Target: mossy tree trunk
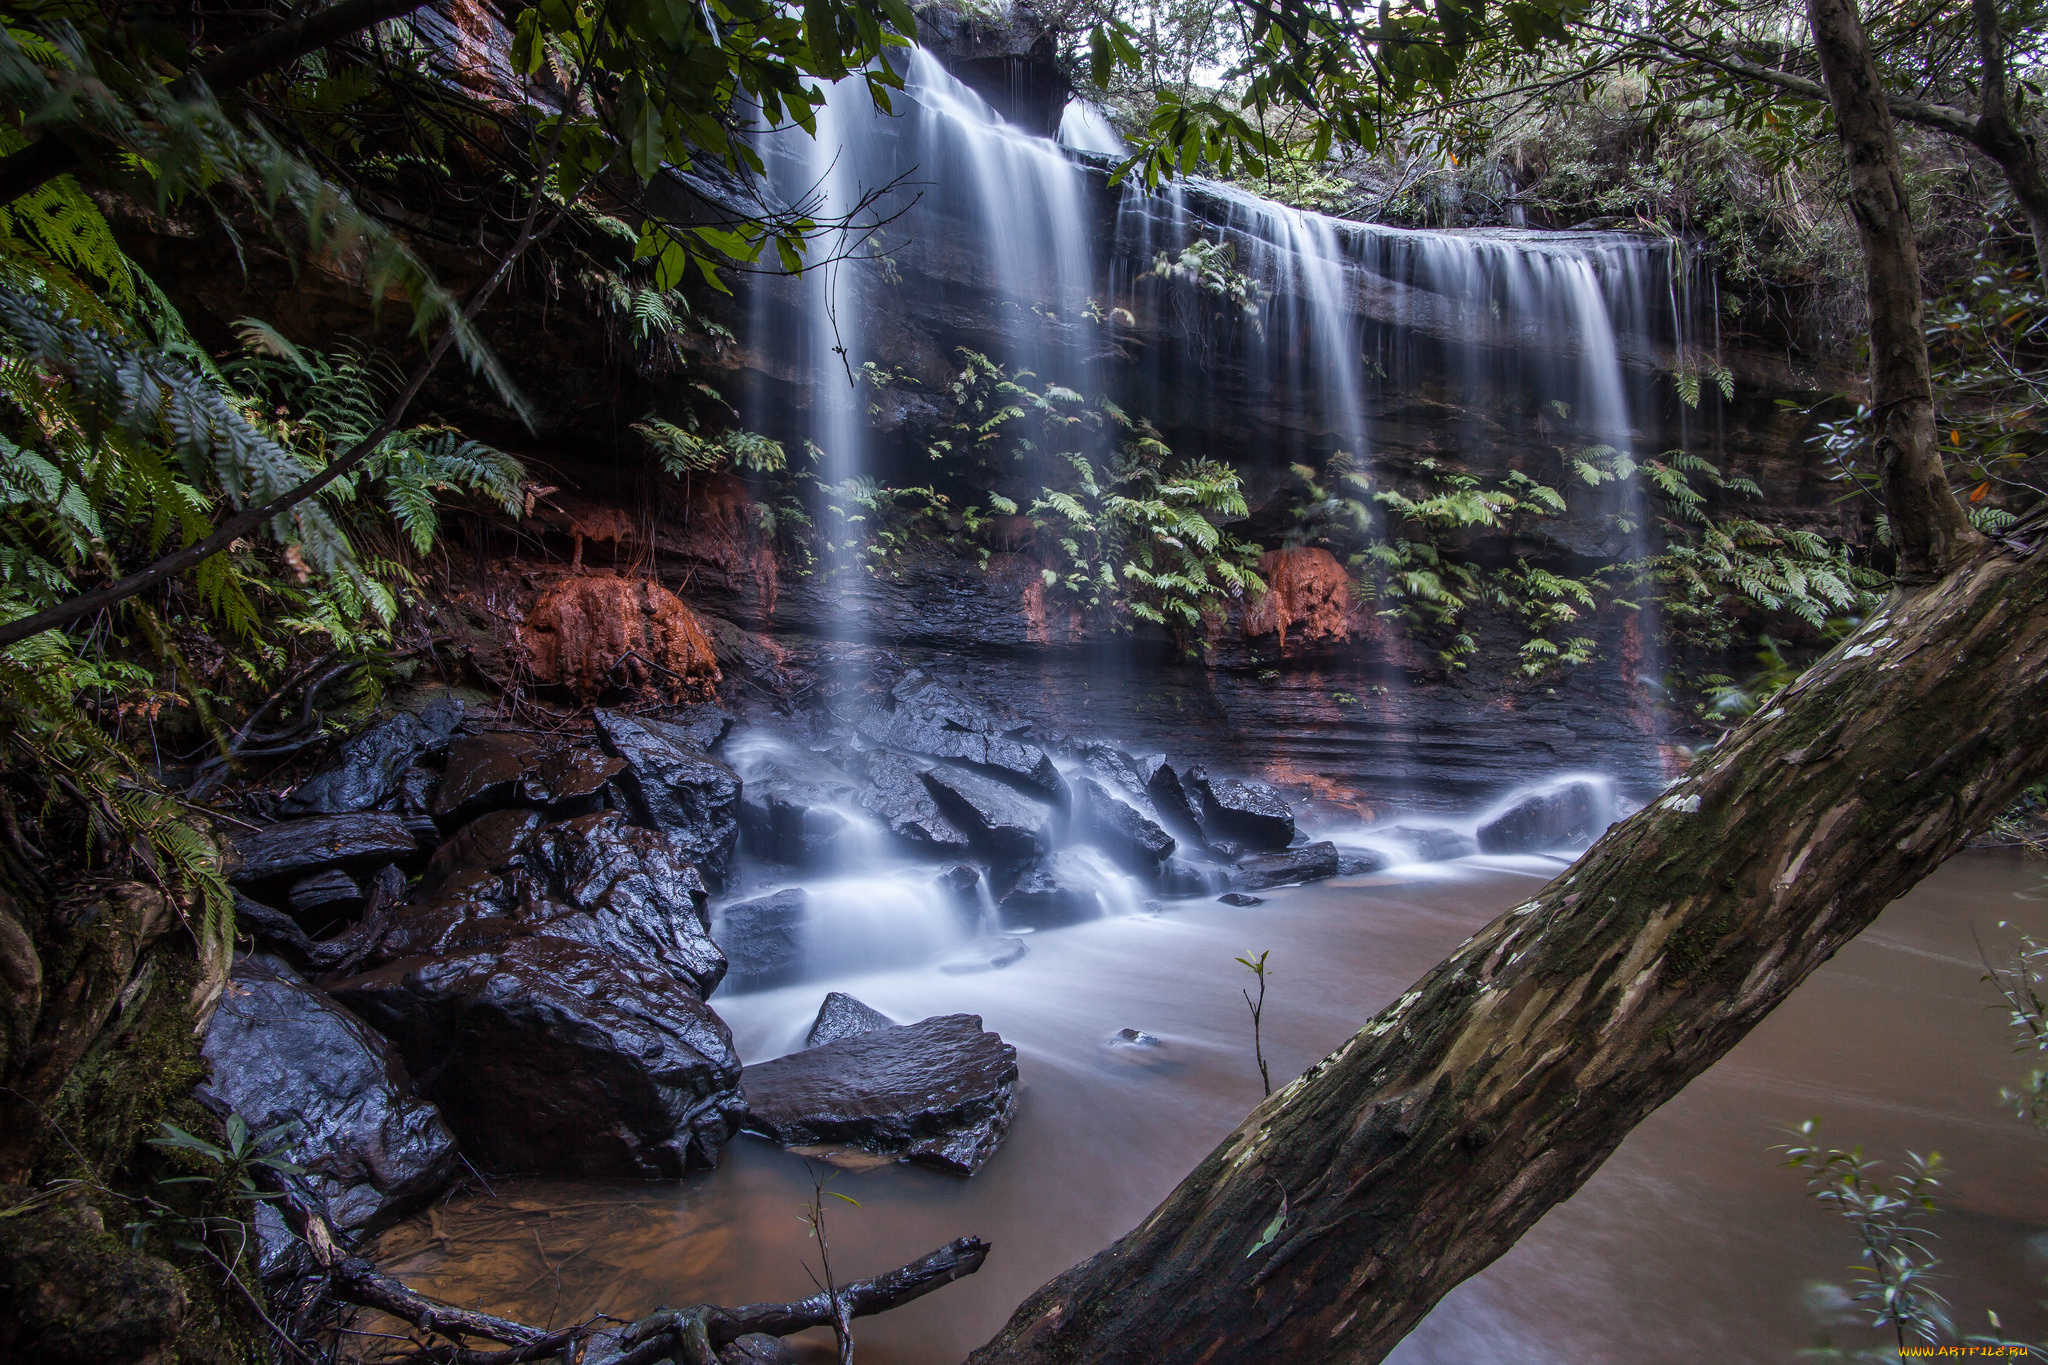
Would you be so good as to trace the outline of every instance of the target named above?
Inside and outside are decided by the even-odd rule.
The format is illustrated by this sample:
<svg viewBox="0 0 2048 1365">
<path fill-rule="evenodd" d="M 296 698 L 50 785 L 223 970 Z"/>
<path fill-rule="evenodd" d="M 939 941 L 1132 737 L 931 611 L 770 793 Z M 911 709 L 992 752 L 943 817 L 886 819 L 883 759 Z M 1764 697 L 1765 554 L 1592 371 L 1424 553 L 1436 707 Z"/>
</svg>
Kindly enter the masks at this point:
<svg viewBox="0 0 2048 1365">
<path fill-rule="evenodd" d="M 1481 931 L 1328 1058 L 1262 1104 L 1134 1232 L 1034 1293 L 970 1365 L 1380 1360 L 1453 1288 L 1505 1252 L 1552 1206 L 1575 1192 L 1641 1120 L 1727 1052 L 1801 981 L 2048 769 L 2048 555 L 1985 544 L 1947 492 L 1934 439 L 1917 261 L 1890 118 L 1851 0 L 1809 0 L 1809 11 L 1846 153 L 1870 286 L 1875 437 L 1905 586 L 1890 604 L 1648 808 L 1610 831 L 1564 875 Z"/>
</svg>

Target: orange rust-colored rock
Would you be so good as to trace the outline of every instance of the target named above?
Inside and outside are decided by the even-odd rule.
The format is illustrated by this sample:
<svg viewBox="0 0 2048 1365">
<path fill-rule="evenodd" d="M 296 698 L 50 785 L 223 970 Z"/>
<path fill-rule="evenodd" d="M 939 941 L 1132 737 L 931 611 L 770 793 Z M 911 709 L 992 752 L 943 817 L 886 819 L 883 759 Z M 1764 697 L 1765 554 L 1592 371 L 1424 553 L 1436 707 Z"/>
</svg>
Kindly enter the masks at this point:
<svg viewBox="0 0 2048 1365">
<path fill-rule="evenodd" d="M 572 575 L 559 580 L 541 594 L 518 631 L 529 669 L 538 680 L 564 686 L 580 700 L 589 703 L 614 686 L 656 689 L 679 699 L 708 700 L 721 676 L 710 637 L 701 618 L 675 595 L 651 579 Z"/>
<path fill-rule="evenodd" d="M 1356 628 L 1349 575 L 1331 552 L 1322 548 L 1302 547 L 1270 551 L 1261 558 L 1258 572 L 1268 589 L 1248 602 L 1242 618 L 1243 633 L 1249 638 L 1273 633 L 1284 651 L 1292 634 L 1297 648 L 1338 643 L 1351 638 Z"/>
</svg>

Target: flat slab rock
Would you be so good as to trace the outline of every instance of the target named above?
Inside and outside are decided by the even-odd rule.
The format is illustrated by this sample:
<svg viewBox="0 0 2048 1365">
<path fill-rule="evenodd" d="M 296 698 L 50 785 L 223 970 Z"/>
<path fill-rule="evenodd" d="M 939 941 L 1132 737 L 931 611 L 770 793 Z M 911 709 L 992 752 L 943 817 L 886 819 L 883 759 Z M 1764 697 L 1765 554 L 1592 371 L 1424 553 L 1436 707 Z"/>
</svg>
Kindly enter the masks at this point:
<svg viewBox="0 0 2048 1365">
<path fill-rule="evenodd" d="M 976 1174 L 994 1154 L 1010 1128 L 1018 1071 L 1015 1048 L 982 1028 L 980 1016 L 960 1014 L 933 1017 L 914 1024 L 878 1029 L 746 1068 L 742 1081 L 749 1107 L 744 1128 L 790 1147 L 840 1144 L 966 1176 Z"/>
<path fill-rule="evenodd" d="M 1283 885 L 1330 878 L 1339 875 L 1341 864 L 1340 856 L 1333 842 L 1321 841 L 1275 853 L 1257 855 L 1243 859 L 1231 871 L 1232 884 L 1245 890 L 1259 890 Z"/>
<path fill-rule="evenodd" d="M 363 812 L 285 821 L 263 829 L 234 836 L 231 842 L 239 863 L 230 871 L 230 881 L 245 888 L 273 885 L 286 888 L 311 875 L 332 870 L 358 872 L 415 859 L 421 850 L 412 832 L 399 816 L 387 813 Z"/>
</svg>

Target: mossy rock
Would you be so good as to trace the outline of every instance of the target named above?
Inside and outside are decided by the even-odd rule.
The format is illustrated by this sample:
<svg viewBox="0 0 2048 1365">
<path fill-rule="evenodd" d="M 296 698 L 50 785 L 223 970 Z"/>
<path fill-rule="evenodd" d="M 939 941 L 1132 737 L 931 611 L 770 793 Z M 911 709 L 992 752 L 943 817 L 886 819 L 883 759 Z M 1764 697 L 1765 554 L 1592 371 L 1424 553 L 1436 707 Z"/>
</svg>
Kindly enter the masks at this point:
<svg viewBox="0 0 2048 1365">
<path fill-rule="evenodd" d="M 147 1365 L 172 1359 L 172 1343 L 184 1326 L 189 1306 L 188 1292 L 181 1274 L 164 1260 L 133 1249 L 106 1230 L 98 1210 L 75 1196 L 11 1216 L 0 1216 L 0 1359 L 37 1362 L 41 1365 Z M 0 1205 L 13 1206 L 30 1192 L 17 1187 L 0 1191 Z"/>
</svg>

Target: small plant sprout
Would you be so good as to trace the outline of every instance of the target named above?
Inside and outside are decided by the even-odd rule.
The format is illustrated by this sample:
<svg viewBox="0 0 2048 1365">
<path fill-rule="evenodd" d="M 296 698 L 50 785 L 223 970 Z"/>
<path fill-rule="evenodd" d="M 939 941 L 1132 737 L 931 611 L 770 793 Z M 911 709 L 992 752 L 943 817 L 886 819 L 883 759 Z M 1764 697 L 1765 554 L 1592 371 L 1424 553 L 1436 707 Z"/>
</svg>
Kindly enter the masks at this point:
<svg viewBox="0 0 2048 1365">
<path fill-rule="evenodd" d="M 797 1215 L 819 1247 L 821 1279 L 806 1266 L 806 1273 L 827 1297 L 831 1308 L 839 1365 L 853 1365 L 853 1342 L 851 1326 L 852 1305 L 838 1293 L 830 1265 L 824 1200 L 829 1197 L 857 1208 L 861 1205 L 856 1198 L 824 1188 L 837 1173 L 813 1165 L 807 1160 L 804 1167 L 811 1178 L 813 1189 L 811 1200 L 799 1207 Z"/>
<path fill-rule="evenodd" d="M 1272 1094 L 1268 1064 L 1263 1056 L 1261 1027 L 1263 1006 L 1269 973 L 1267 962 L 1270 950 L 1259 952 L 1256 960 L 1248 955 L 1234 959 L 1256 976 L 1259 990 L 1255 1000 L 1248 988 L 1242 992 L 1251 1014 L 1254 1030 L 1255 1057 L 1266 1097 Z"/>
</svg>

